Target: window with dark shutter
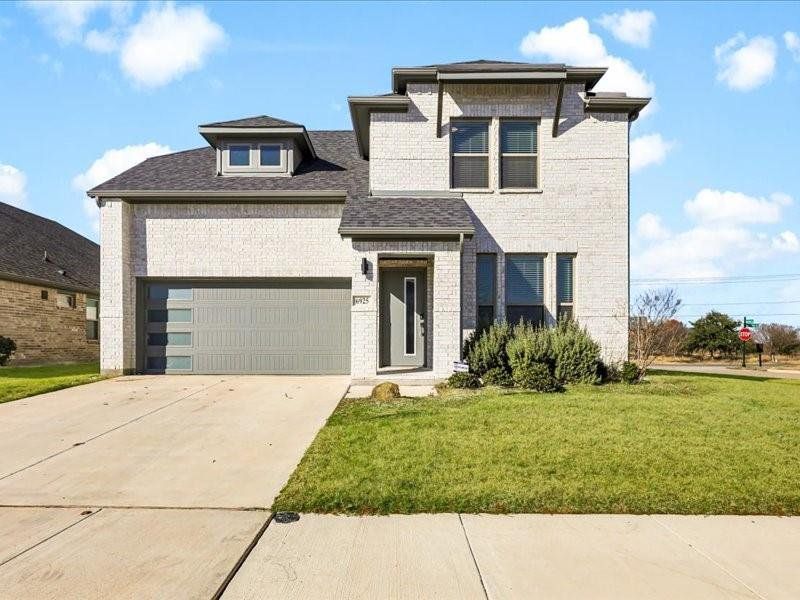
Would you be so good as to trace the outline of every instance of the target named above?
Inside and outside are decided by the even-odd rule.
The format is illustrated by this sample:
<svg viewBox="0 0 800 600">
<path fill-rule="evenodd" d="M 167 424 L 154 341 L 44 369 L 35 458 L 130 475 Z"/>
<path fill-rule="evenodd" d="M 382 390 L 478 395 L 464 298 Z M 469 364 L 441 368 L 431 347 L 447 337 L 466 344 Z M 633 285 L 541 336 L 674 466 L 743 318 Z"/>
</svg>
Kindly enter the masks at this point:
<svg viewBox="0 0 800 600">
<path fill-rule="evenodd" d="M 557 260 L 557 289 L 558 311 L 557 319 L 573 319 L 573 301 L 574 275 L 573 271 L 574 261 L 574 255 L 558 255 Z"/>
<path fill-rule="evenodd" d="M 534 189 L 538 187 L 538 148 L 537 123 L 533 121 L 507 120 L 500 123 L 501 183 L 501 188 Z"/>
<path fill-rule="evenodd" d="M 451 187 L 456 189 L 465 188 L 489 188 L 488 165 L 488 122 L 480 121 L 455 121 L 451 126 Z"/>
<path fill-rule="evenodd" d="M 477 311 L 477 330 L 481 331 L 488 328 L 493 324 L 495 319 L 496 277 L 496 254 L 478 254 L 476 260 L 476 289 Z"/>
<path fill-rule="evenodd" d="M 540 327 L 544 324 L 544 255 L 518 255 L 506 255 L 506 319 L 509 323 L 514 324 L 524 321 Z"/>
</svg>

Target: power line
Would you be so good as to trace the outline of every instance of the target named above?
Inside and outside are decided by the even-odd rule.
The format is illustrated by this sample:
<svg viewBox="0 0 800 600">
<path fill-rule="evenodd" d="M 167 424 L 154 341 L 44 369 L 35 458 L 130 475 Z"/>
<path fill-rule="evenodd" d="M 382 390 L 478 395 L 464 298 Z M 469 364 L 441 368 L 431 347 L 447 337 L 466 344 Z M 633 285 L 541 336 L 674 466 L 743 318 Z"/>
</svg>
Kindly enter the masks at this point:
<svg viewBox="0 0 800 600">
<path fill-rule="evenodd" d="M 631 284 L 665 284 L 688 285 L 702 285 L 725 284 L 749 282 L 753 283 L 758 282 L 783 282 L 796 280 L 800 280 L 800 274 L 796 273 L 789 273 L 785 274 L 725 276 L 723 277 L 710 277 L 664 278 L 649 278 L 631 279 Z"/>
<path fill-rule="evenodd" d="M 680 307 L 689 306 L 724 306 L 747 305 L 760 305 L 793 304 L 800 303 L 800 300 L 790 300 L 786 301 L 763 301 L 741 302 L 717 302 L 695 303 L 681 303 Z"/>
</svg>

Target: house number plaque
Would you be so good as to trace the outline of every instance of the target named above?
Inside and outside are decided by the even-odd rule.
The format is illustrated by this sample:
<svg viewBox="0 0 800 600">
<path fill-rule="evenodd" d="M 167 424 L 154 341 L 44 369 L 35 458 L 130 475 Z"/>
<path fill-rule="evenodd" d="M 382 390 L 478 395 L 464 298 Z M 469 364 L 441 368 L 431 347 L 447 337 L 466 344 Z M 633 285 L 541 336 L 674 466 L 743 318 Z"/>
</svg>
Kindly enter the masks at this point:
<svg viewBox="0 0 800 600">
<path fill-rule="evenodd" d="M 354 306 L 361 305 L 365 305 L 369 304 L 370 296 L 368 295 L 354 295 L 352 298 L 352 302 Z"/>
</svg>

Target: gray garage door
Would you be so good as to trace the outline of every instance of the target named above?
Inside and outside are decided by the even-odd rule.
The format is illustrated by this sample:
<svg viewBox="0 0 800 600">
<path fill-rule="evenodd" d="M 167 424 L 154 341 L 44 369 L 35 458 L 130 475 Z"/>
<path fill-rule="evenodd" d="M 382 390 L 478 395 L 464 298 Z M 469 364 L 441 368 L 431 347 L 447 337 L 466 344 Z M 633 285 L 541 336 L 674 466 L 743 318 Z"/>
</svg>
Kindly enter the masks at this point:
<svg viewBox="0 0 800 600">
<path fill-rule="evenodd" d="M 177 373 L 345 374 L 350 372 L 350 282 L 345 280 L 286 280 L 270 282 L 191 282 L 179 281 L 146 282 L 142 289 L 144 334 L 140 350 L 143 358 L 139 367 L 148 372 Z"/>
</svg>

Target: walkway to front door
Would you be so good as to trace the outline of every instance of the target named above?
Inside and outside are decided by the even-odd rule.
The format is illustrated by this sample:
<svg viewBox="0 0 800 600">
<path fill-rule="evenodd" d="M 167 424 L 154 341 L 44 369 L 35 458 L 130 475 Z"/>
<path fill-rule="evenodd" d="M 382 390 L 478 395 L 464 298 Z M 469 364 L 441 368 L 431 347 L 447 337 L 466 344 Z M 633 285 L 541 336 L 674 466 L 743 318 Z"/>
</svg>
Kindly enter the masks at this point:
<svg viewBox="0 0 800 600">
<path fill-rule="evenodd" d="M 380 334 L 380 367 L 422 367 L 426 365 L 425 355 L 426 317 L 426 269 L 413 266 L 391 266 L 380 269 Z"/>
</svg>

